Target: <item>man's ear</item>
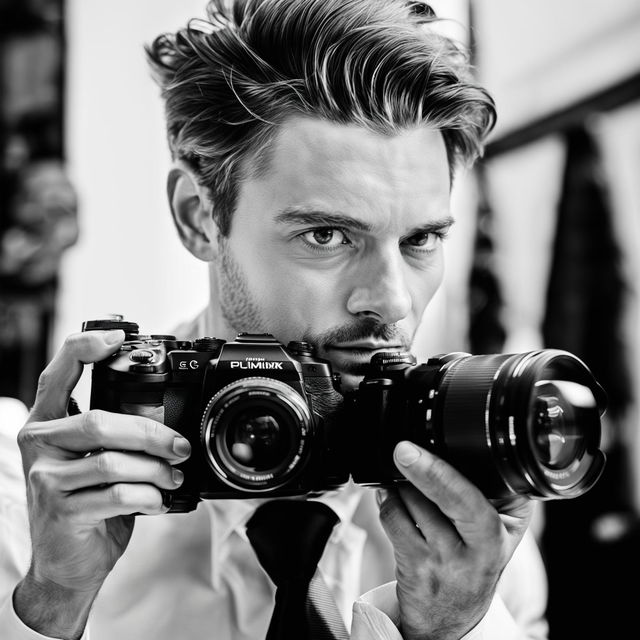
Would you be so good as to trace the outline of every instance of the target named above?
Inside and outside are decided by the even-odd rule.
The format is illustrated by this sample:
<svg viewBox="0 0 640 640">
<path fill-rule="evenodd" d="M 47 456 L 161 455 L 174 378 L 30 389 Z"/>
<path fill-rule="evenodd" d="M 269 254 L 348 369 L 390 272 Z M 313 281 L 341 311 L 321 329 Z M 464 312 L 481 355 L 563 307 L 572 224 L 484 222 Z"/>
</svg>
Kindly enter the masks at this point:
<svg viewBox="0 0 640 640">
<path fill-rule="evenodd" d="M 219 231 L 217 225 L 213 220 L 212 205 L 203 188 L 199 184 L 193 171 L 183 161 L 177 161 L 173 165 L 168 175 L 167 190 L 169 202 L 174 222 L 182 243 L 196 257 L 207 262 L 211 261 L 216 257 Z"/>
</svg>

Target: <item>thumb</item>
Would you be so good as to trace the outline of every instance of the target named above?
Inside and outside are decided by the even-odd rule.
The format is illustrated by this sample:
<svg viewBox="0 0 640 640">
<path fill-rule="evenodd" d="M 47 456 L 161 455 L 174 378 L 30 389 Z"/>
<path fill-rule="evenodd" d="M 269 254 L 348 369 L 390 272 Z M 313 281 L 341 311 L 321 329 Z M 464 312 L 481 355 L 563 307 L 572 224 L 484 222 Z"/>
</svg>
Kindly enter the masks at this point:
<svg viewBox="0 0 640 640">
<path fill-rule="evenodd" d="M 85 364 L 103 360 L 117 350 L 123 342 L 125 335 L 122 330 L 113 330 L 109 331 L 89 331 L 73 334 L 67 337 L 63 345 L 42 373 L 39 379 L 36 397 L 30 416 L 30 421 L 50 420 L 65 417 L 70 396 L 82 374 Z"/>
</svg>

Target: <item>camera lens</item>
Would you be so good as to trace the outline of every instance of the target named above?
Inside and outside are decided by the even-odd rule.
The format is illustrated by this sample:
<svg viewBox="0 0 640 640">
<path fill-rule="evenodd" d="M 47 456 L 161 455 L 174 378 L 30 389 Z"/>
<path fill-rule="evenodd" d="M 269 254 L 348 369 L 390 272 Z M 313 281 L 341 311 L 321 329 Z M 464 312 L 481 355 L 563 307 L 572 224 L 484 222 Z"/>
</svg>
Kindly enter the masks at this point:
<svg viewBox="0 0 640 640">
<path fill-rule="evenodd" d="M 230 419 L 226 431 L 226 439 L 225 446 L 231 458 L 241 465 L 258 473 L 277 467 L 282 460 L 286 458 L 291 449 L 292 441 L 291 433 L 285 428 L 281 427 L 277 417 L 270 413 L 268 407 L 250 407 L 242 410 Z"/>
<path fill-rule="evenodd" d="M 290 385 L 271 378 L 254 377 L 237 380 L 223 388 L 211 398 L 203 415 L 201 434 L 203 446 L 209 465 L 220 479 L 233 488 L 256 493 L 271 491 L 288 483 L 303 469 L 309 454 L 313 423 L 307 403 Z"/>
<path fill-rule="evenodd" d="M 544 499 L 576 497 L 587 491 L 598 480 L 604 465 L 604 455 L 600 450 L 600 419 L 605 403 L 604 393 L 587 368 L 578 358 L 565 351 L 547 349 L 519 354 L 457 357 L 443 364 L 437 384 L 431 429 L 445 456 L 490 496 L 521 494 Z"/>
</svg>

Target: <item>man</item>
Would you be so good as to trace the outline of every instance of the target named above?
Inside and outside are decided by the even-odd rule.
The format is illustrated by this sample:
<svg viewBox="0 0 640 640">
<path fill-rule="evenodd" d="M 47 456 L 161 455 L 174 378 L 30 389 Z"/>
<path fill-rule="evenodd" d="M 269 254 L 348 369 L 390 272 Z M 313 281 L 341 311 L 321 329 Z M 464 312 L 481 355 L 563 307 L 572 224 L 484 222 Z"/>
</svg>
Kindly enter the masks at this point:
<svg viewBox="0 0 640 640">
<path fill-rule="evenodd" d="M 442 280 L 442 242 L 451 225 L 450 187 L 457 164 L 475 159 L 495 118 L 488 95 L 465 79 L 463 59 L 452 45 L 429 30 L 430 12 L 423 3 L 400 0 L 263 0 L 235 3 L 228 11 L 221 0 L 210 3 L 209 20 L 155 40 L 148 53 L 165 101 L 169 138 L 174 164 L 168 179 L 169 200 L 179 236 L 191 253 L 210 264 L 210 305 L 195 323 L 178 331 L 180 337 L 214 336 L 232 340 L 238 331 L 269 332 L 281 341 L 306 340 L 340 372 L 345 390 L 356 385 L 373 353 L 409 349 L 423 312 Z M 67 417 L 67 402 L 84 364 L 104 359 L 123 343 L 122 331 L 73 334 L 42 375 L 35 405 L 19 439 L 27 486 L 32 552 L 26 575 L 11 586 L 0 619 L 16 638 L 80 638 L 90 630 L 92 638 L 264 638 L 271 613 L 273 588 L 247 543 L 244 527 L 257 501 L 205 501 L 191 514 L 134 518 L 133 513 L 156 515 L 166 512 L 162 491 L 178 488 L 184 479 L 174 465 L 189 456 L 189 443 L 172 430 L 148 418 L 91 411 Z M 347 624 L 351 624 L 351 604 L 368 589 L 396 578 L 353 604 L 352 638 L 456 639 L 545 637 L 544 582 L 540 559 L 527 530 L 533 504 L 520 496 L 494 504 L 454 469 L 422 448 L 403 441 L 394 451 L 395 464 L 410 483 L 378 497 L 384 540 L 371 517 L 371 491 L 353 486 L 324 498 L 342 518 L 319 565 Z"/>
</svg>

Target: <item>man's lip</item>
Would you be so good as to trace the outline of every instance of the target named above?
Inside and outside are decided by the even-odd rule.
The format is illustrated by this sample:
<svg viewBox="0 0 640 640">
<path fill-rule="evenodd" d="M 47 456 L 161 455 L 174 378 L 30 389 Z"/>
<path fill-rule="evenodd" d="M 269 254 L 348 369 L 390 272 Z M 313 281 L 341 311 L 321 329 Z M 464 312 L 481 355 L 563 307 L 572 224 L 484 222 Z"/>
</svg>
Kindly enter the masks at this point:
<svg viewBox="0 0 640 640">
<path fill-rule="evenodd" d="M 336 344 L 327 345 L 327 350 L 361 351 L 397 351 L 403 349 L 402 345 L 396 345 L 384 343 L 360 342 L 352 342 L 354 343 Z"/>
</svg>

